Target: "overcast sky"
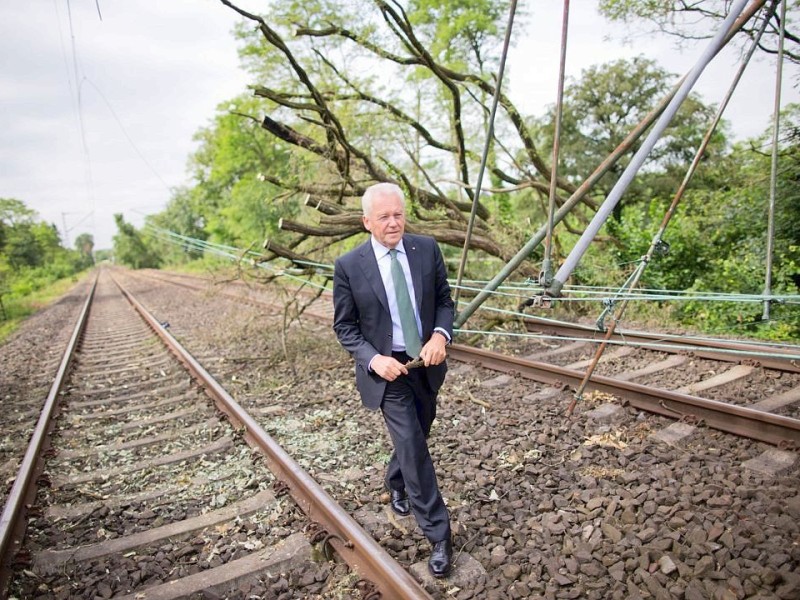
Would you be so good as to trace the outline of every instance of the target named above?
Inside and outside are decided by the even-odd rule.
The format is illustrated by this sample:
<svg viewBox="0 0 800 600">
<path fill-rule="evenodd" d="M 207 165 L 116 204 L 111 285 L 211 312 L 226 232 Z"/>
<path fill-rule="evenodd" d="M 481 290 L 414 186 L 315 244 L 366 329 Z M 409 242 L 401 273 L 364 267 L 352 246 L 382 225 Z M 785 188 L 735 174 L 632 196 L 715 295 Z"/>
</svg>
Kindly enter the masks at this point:
<svg viewBox="0 0 800 600">
<path fill-rule="evenodd" d="M 98 249 L 110 247 L 115 230 L 112 214 L 120 212 L 137 227 L 142 225 L 145 214 L 161 211 L 170 198 L 170 189 L 187 183 L 186 160 L 196 147 L 192 134 L 211 120 L 219 103 L 244 91 L 250 80 L 240 67 L 231 31 L 238 15 L 215 0 L 124 0 L 27 0 L 0 4 L 0 197 L 19 199 L 57 227 L 70 244 L 80 232 L 92 233 Z M 529 15 L 526 26 L 513 31 L 516 45 L 508 59 L 509 95 L 525 112 L 538 115 L 555 100 L 563 3 L 553 0 L 520 0 Z M 605 25 L 595 12 L 595 0 L 572 0 L 566 74 L 576 78 L 585 67 L 617 58 L 642 54 L 655 59 L 670 71 L 683 75 L 694 63 L 705 44 L 679 54 L 671 41 L 639 37 L 627 46 L 620 41 L 626 30 Z M 748 72 L 727 113 L 738 139 L 759 134 L 769 126 L 774 98 L 774 60 L 761 60 Z M 729 52 L 718 57 L 703 76 L 697 88 L 707 102 L 719 102 L 736 68 L 737 53 Z M 793 75 L 784 74 L 783 104 L 799 100 L 790 85 Z M 249 0 L 249 9 L 267 3 Z"/>
</svg>

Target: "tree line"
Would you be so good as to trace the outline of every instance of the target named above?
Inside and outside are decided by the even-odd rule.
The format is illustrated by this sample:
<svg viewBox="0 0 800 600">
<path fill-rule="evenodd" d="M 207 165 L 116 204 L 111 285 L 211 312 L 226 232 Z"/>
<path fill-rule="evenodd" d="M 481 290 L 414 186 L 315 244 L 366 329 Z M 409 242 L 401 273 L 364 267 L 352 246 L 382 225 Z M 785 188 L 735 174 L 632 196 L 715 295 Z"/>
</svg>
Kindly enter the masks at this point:
<svg viewBox="0 0 800 600">
<path fill-rule="evenodd" d="M 73 249 L 65 248 L 55 225 L 42 222 L 35 211 L 26 206 L 23 201 L 11 198 L 0 198 L 0 321 L 19 316 L 18 301 L 52 282 L 78 273 L 94 264 L 94 243 L 92 234 L 82 233 L 76 237 Z"/>
</svg>

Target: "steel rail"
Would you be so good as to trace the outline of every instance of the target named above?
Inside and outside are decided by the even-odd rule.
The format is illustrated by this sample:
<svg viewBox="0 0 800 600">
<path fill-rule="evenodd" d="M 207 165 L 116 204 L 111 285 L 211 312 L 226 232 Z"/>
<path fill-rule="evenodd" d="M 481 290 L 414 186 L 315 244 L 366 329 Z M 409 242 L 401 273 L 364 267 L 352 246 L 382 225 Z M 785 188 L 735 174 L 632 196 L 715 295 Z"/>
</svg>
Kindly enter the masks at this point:
<svg viewBox="0 0 800 600">
<path fill-rule="evenodd" d="M 611 339 L 615 341 L 629 343 L 634 340 L 643 347 L 664 342 L 680 346 L 693 346 L 684 351 L 699 357 L 728 362 L 740 362 L 744 358 L 730 353 L 716 351 L 716 349 L 753 354 L 746 359 L 756 362 L 763 367 L 786 372 L 800 373 L 800 349 L 794 352 L 740 342 L 697 339 L 688 340 L 678 335 L 670 334 L 654 334 L 636 331 L 617 330 Z M 525 317 L 524 322 L 526 329 L 530 332 L 545 332 L 568 335 L 576 337 L 585 337 L 587 342 L 601 342 L 600 338 L 592 337 L 605 333 L 593 327 L 578 324 L 560 323 L 534 317 Z M 685 350 L 659 347 L 653 349 L 674 354 Z M 786 358 L 786 354 L 795 356 L 795 358 Z M 782 356 L 766 356 L 771 354 L 781 354 Z M 698 345 L 708 349 L 697 349 Z"/>
<path fill-rule="evenodd" d="M 432 600 L 430 596 L 410 574 L 404 569 L 376 542 L 365 531 L 345 510 L 341 508 L 309 474 L 276 443 L 272 438 L 139 302 L 112 276 L 113 280 L 130 303 L 178 359 L 203 385 L 207 394 L 214 400 L 217 406 L 236 425 L 244 429 L 244 437 L 249 444 L 263 453 L 273 473 L 288 486 L 289 492 L 309 517 L 323 525 L 328 533 L 328 540 L 334 548 L 355 571 L 375 584 L 382 594 L 382 598 L 403 600 L 424 599 Z"/>
<path fill-rule="evenodd" d="M 60 392 L 87 321 L 89 310 L 97 285 L 98 273 L 89 291 L 61 360 L 60 364 L 42 409 L 0 518 L 0 597 L 5 597 L 10 575 L 11 562 L 19 550 L 21 540 L 25 531 L 25 508 L 34 498 L 36 491 L 34 480 L 41 472 L 42 464 L 40 459 L 49 442 L 48 437 L 52 427 L 53 419 L 57 412 Z"/>
<path fill-rule="evenodd" d="M 729 405 L 721 402 L 601 376 L 594 376 L 587 389 L 597 390 L 621 397 L 634 407 L 661 415 L 674 418 L 695 417 L 712 428 L 783 447 L 800 447 L 800 420 L 772 414 L 745 407 Z M 453 343 L 449 348 L 449 355 L 454 359 L 470 363 L 477 362 L 488 368 L 553 385 L 567 385 L 575 387 L 583 380 L 583 372 L 532 360 L 506 356 L 486 350 L 473 348 Z"/>
</svg>

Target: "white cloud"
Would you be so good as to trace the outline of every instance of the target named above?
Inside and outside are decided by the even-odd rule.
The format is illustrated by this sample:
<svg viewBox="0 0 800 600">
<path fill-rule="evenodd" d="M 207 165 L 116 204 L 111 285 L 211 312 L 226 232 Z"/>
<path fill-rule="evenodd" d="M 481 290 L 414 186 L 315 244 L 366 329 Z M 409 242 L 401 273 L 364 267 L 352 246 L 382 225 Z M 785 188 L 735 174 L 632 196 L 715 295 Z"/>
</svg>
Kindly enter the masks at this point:
<svg viewBox="0 0 800 600">
<path fill-rule="evenodd" d="M 195 147 L 192 137 L 197 128 L 210 120 L 218 103 L 244 90 L 247 78 L 238 68 L 236 45 L 230 32 L 237 16 L 218 2 L 181 0 L 157 3 L 133 0 L 122 3 L 101 2 L 102 22 L 94 2 L 70 3 L 72 27 L 70 31 L 66 1 L 5 3 L 0 6 L 0 100 L 3 106 L 0 128 L 4 133 L 0 147 L 0 196 L 20 198 L 47 221 L 69 229 L 92 212 L 95 219 L 87 219 L 69 234 L 70 239 L 90 226 L 98 247 L 109 247 L 115 228 L 112 215 L 119 212 L 138 226 L 143 222 L 142 212 L 156 212 L 168 202 L 169 188 L 184 183 L 186 159 Z M 80 85 L 81 117 L 77 119 L 77 81 Z M 72 52 L 73 44 L 77 52 L 77 77 Z"/>
</svg>

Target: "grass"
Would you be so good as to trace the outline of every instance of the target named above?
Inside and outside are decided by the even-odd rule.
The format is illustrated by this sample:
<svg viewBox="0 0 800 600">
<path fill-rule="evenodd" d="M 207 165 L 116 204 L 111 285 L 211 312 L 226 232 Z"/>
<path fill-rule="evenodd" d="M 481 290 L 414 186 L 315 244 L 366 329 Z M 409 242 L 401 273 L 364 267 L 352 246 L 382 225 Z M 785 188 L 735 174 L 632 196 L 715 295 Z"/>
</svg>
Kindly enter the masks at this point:
<svg viewBox="0 0 800 600">
<path fill-rule="evenodd" d="M 61 279 L 47 285 L 29 294 L 22 296 L 13 295 L 3 296 L 2 300 L 7 319 L 0 321 L 0 343 L 4 342 L 20 325 L 27 317 L 41 310 L 62 296 L 72 288 L 86 273 L 85 272 Z"/>
</svg>

